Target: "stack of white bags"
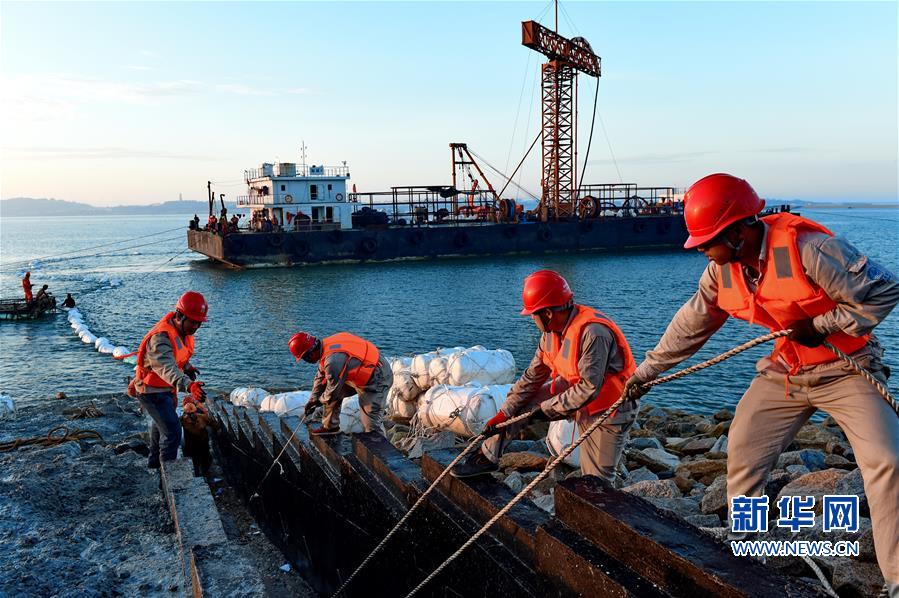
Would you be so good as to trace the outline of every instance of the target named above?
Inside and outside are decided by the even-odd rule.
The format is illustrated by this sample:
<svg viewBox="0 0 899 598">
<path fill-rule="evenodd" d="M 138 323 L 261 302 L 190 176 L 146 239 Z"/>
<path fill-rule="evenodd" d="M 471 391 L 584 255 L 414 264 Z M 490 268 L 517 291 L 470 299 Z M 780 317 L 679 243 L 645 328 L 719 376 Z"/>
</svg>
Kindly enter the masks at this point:
<svg viewBox="0 0 899 598">
<path fill-rule="evenodd" d="M 92 345 L 100 354 L 109 354 L 118 359 L 125 355 L 132 353 L 125 346 L 117 346 L 108 339 L 104 337 L 98 337 L 94 335 L 83 321 L 83 316 L 77 308 L 69 308 L 67 318 L 73 330 L 85 344 Z M 125 361 L 129 363 L 134 362 Z"/>
<path fill-rule="evenodd" d="M 270 412 L 275 414 L 279 417 L 294 416 L 303 417 L 305 405 L 309 402 L 311 391 L 295 391 L 273 394 L 263 388 L 247 387 L 240 387 L 232 390 L 229 397 L 230 402 L 236 406 L 258 409 L 259 412 Z M 340 430 L 345 433 L 362 433 L 364 429 L 359 413 L 359 405 L 358 396 L 354 395 L 345 399 L 342 404 L 340 418 Z"/>
</svg>

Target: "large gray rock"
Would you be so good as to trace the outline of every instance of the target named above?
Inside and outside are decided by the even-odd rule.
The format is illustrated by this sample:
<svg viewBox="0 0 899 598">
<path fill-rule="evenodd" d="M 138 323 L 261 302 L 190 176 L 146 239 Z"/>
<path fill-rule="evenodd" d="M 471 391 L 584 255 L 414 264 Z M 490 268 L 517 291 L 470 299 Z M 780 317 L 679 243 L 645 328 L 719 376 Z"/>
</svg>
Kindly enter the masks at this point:
<svg viewBox="0 0 899 598">
<path fill-rule="evenodd" d="M 734 416 L 734 412 L 728 409 L 721 409 L 712 416 L 717 421 L 727 421 L 732 420 Z"/>
<path fill-rule="evenodd" d="M 639 450 L 650 448 L 655 448 L 662 449 L 663 447 L 661 443 L 657 438 L 653 437 L 647 437 L 645 438 L 635 438 L 630 440 L 629 443 L 630 446 Z"/>
<path fill-rule="evenodd" d="M 627 455 L 631 457 L 638 463 L 645 466 L 656 473 L 664 471 L 670 471 L 675 469 L 680 463 L 678 457 L 662 449 L 653 448 L 632 452 Z"/>
<path fill-rule="evenodd" d="M 791 451 L 785 452 L 780 455 L 775 466 L 776 469 L 785 469 L 790 465 L 803 465 L 811 471 L 817 471 L 825 468 L 825 454 L 817 450 L 803 449 L 805 450 Z"/>
<path fill-rule="evenodd" d="M 525 471 L 538 471 L 544 469 L 547 462 L 546 456 L 530 452 L 521 452 L 511 453 L 507 452 L 502 455 L 499 463 L 500 469 L 506 470 Z"/>
<path fill-rule="evenodd" d="M 625 478 L 624 485 L 627 486 L 635 484 L 639 482 L 657 480 L 660 478 L 646 467 L 641 467 L 629 473 Z"/>
<path fill-rule="evenodd" d="M 851 471 L 839 481 L 836 486 L 834 494 L 843 495 L 855 495 L 859 497 L 860 514 L 866 516 L 870 516 L 870 510 L 863 483 L 863 479 L 859 468 Z"/>
<path fill-rule="evenodd" d="M 855 469 L 858 466 L 844 457 L 834 454 L 827 454 L 825 457 L 825 467 L 830 468 L 835 468 L 849 470 Z"/>
<path fill-rule="evenodd" d="M 624 491 L 634 495 L 646 498 L 681 498 L 681 492 L 675 483 L 671 479 L 665 480 L 647 480 L 639 482 L 623 488 Z"/>
<path fill-rule="evenodd" d="M 864 562 L 849 558 L 841 558 L 835 563 L 832 584 L 835 590 L 842 596 L 877 596 L 884 583 L 880 570 L 876 563 Z"/>
<path fill-rule="evenodd" d="M 821 515 L 822 507 L 822 500 L 825 495 L 837 494 L 837 486 L 840 480 L 848 474 L 844 471 L 837 469 L 829 469 L 821 471 L 808 473 L 792 481 L 783 487 L 778 495 L 778 499 L 784 496 L 815 496 L 814 512 Z"/>
<path fill-rule="evenodd" d="M 727 435 L 721 435 L 717 440 L 710 450 L 709 452 L 727 454 L 728 439 Z"/>
<path fill-rule="evenodd" d="M 728 506 L 727 501 L 727 489 L 726 476 L 720 476 L 706 489 L 700 505 L 702 514 L 712 514 L 723 519 L 727 517 Z"/>
<path fill-rule="evenodd" d="M 719 476 L 727 472 L 727 462 L 722 460 L 698 459 L 694 461 L 681 463 L 676 470 L 676 475 L 683 477 L 691 478 L 704 484 L 709 485 Z"/>
<path fill-rule="evenodd" d="M 705 514 L 703 515 L 692 515 L 685 518 L 688 522 L 697 527 L 704 528 L 715 528 L 723 526 L 721 520 L 718 515 L 710 514 Z"/>
<path fill-rule="evenodd" d="M 684 518 L 694 515 L 700 515 L 699 505 L 697 501 L 690 498 L 664 498 L 646 497 L 645 499 L 658 508 L 675 514 Z"/>
<path fill-rule="evenodd" d="M 790 475 L 791 479 L 795 479 L 811 472 L 809 468 L 804 465 L 798 464 L 794 464 L 786 466 L 786 472 Z"/>
<path fill-rule="evenodd" d="M 524 481 L 521 474 L 517 471 L 514 471 L 506 477 L 503 482 L 511 490 L 516 494 L 520 492 L 523 486 Z"/>
<path fill-rule="evenodd" d="M 695 455 L 704 453 L 710 450 L 718 440 L 715 438 L 697 438 L 685 444 L 678 449 L 685 455 Z"/>
<path fill-rule="evenodd" d="M 825 429 L 820 426 L 811 424 L 807 424 L 800 429 L 793 440 L 803 449 L 809 448 L 813 449 L 824 450 L 828 445 L 831 442 L 844 440 L 843 437 Z"/>
</svg>

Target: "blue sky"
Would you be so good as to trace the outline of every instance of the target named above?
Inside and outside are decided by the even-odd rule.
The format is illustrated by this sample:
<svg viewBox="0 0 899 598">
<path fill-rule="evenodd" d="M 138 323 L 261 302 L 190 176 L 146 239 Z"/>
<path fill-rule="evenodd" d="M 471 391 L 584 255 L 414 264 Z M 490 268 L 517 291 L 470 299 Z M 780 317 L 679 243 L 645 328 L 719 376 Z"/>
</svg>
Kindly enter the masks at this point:
<svg viewBox="0 0 899 598">
<path fill-rule="evenodd" d="M 56 197 L 102 205 L 205 198 L 205 180 L 220 181 L 219 191 L 240 195 L 242 171 L 265 161 L 299 161 L 300 140 L 307 143 L 309 163 L 337 164 L 346 159 L 359 190 L 383 190 L 392 185 L 449 183 L 449 141 L 464 141 L 496 167 L 510 173 L 532 140 L 539 124 L 538 54 L 520 45 L 520 21 L 537 18 L 552 27 L 552 8 L 546 2 L 186 3 L 1 3 L 0 10 L 0 91 L 2 95 L 0 196 Z M 566 2 L 560 14 L 560 34 L 584 36 L 602 58 L 599 111 L 585 182 L 634 182 L 644 185 L 685 186 L 709 172 L 726 171 L 744 176 L 766 197 L 809 199 L 897 200 L 897 4 L 893 2 Z M 580 163 L 587 142 L 595 79 L 580 77 Z M 539 145 L 522 170 L 521 185 L 539 190 Z"/>
</svg>

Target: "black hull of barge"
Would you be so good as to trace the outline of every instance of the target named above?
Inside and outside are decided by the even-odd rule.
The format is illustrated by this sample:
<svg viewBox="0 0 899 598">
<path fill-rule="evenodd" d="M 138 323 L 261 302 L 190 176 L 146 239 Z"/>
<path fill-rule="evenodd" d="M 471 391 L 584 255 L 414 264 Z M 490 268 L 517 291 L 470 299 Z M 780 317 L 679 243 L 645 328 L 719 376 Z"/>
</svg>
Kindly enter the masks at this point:
<svg viewBox="0 0 899 598">
<path fill-rule="evenodd" d="M 587 251 L 680 248 L 688 236 L 681 215 L 627 217 L 565 222 L 408 227 L 393 227 L 343 230 L 264 233 L 237 233 L 224 236 L 205 231 L 188 230 L 189 249 L 226 264 L 243 267 L 274 265 L 285 266 L 307 264 L 382 262 L 401 260 L 512 255 L 533 255 Z"/>
</svg>

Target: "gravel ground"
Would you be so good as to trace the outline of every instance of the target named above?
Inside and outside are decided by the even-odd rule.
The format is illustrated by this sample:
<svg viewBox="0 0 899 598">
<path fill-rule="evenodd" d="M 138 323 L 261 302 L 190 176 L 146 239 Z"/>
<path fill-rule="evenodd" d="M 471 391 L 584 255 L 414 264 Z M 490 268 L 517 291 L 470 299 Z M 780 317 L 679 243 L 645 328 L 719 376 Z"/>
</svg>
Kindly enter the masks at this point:
<svg viewBox="0 0 899 598">
<path fill-rule="evenodd" d="M 0 596 L 59 596 L 174 595 L 181 592 L 181 563 L 168 511 L 158 488 L 158 474 L 146 468 L 144 457 L 130 450 L 117 455 L 114 446 L 145 431 L 145 425 L 132 400 L 119 394 L 72 400 L 51 400 L 41 406 L 20 409 L 15 420 L 0 420 L 0 441 L 45 435 L 56 425 L 99 431 L 104 442 L 94 440 L 69 442 L 51 448 L 25 447 L 0 453 L 0 582 Z M 70 421 L 63 410 L 95 405 L 104 416 Z"/>
</svg>

